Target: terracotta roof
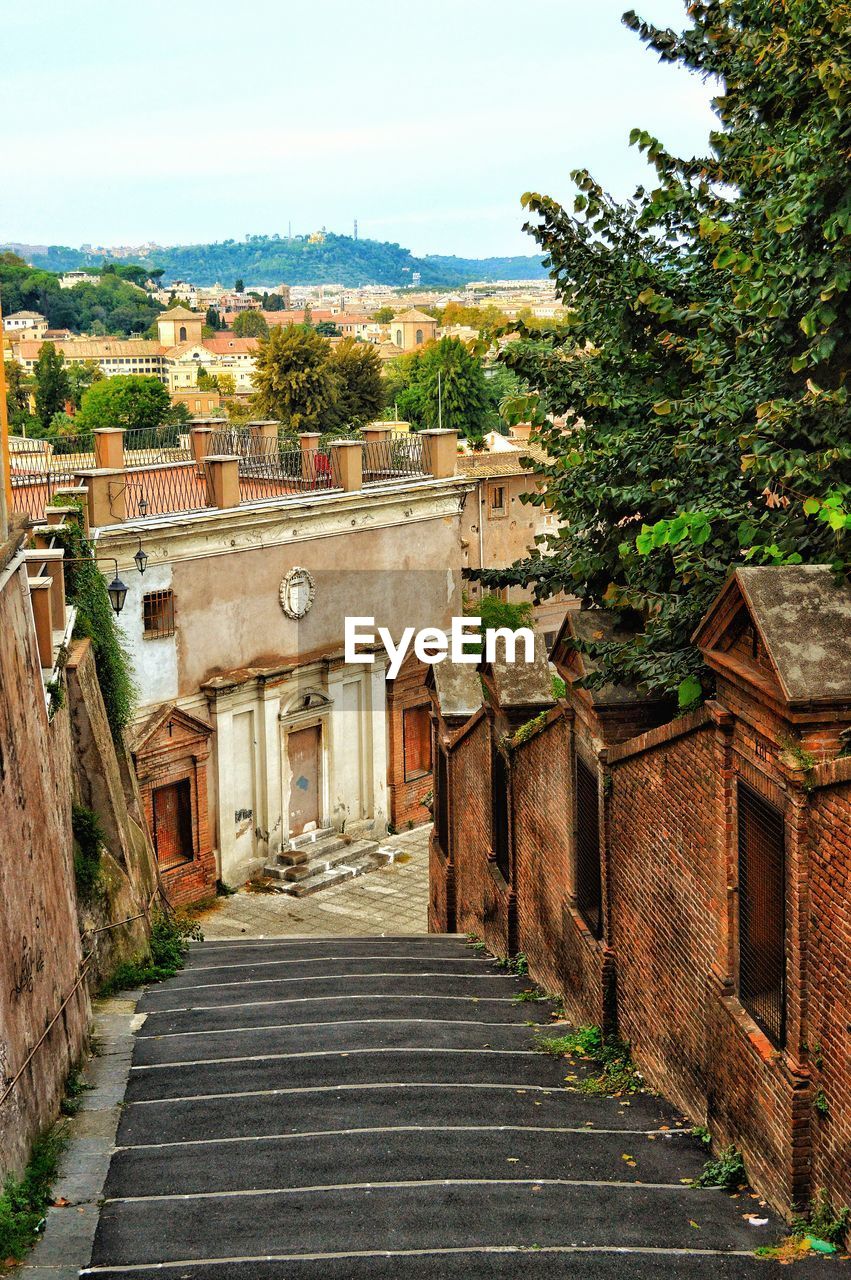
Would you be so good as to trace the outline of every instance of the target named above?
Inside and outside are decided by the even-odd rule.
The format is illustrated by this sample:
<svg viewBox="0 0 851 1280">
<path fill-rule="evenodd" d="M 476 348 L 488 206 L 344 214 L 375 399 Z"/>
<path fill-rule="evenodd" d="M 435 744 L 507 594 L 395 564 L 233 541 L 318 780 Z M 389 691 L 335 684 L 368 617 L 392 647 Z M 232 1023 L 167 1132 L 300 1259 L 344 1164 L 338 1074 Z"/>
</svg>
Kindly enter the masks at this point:
<svg viewBox="0 0 851 1280">
<path fill-rule="evenodd" d="M 462 453 L 458 455 L 456 469 L 461 474 L 473 477 L 491 477 L 526 474 L 534 474 L 531 468 L 522 464 L 522 459 L 531 458 L 536 461 L 546 461 L 546 456 L 540 446 L 524 445 L 520 448 L 512 451 Z"/>
<path fill-rule="evenodd" d="M 403 313 L 394 316 L 391 323 L 402 322 L 425 322 L 436 325 L 437 321 L 436 318 L 421 311 L 415 309 L 411 309 Z"/>
<path fill-rule="evenodd" d="M 32 319 L 42 321 L 46 321 L 46 317 L 41 313 L 29 310 L 22 310 L 10 314 L 5 317 L 6 322 L 13 320 Z"/>
<path fill-rule="evenodd" d="M 157 315 L 157 320 L 170 319 L 168 320 L 187 319 L 204 320 L 202 313 L 190 310 L 179 305 Z"/>
<path fill-rule="evenodd" d="M 71 339 L 58 342 L 54 345 L 68 358 L 97 360 L 103 358 L 135 356 L 161 356 L 166 349 L 158 342 L 142 339 L 127 339 L 99 338 L 97 339 Z M 39 340 L 27 340 L 18 344 L 19 356 L 25 359 L 36 359 L 44 343 Z"/>
<path fill-rule="evenodd" d="M 259 341 L 256 337 L 237 337 L 227 334 L 218 334 L 203 340 L 202 345 L 214 354 L 242 354 L 253 353 L 258 349 Z"/>
</svg>

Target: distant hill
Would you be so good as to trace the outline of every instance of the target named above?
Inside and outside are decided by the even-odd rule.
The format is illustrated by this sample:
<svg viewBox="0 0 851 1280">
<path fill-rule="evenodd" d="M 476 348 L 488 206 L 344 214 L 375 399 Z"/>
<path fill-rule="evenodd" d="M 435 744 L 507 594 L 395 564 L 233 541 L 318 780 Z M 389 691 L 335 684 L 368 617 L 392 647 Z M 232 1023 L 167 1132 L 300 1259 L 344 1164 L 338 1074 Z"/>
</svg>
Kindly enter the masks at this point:
<svg viewBox="0 0 851 1280">
<path fill-rule="evenodd" d="M 133 252 L 132 259 L 152 269 L 163 268 L 165 283 L 184 278 L 201 285 L 210 285 L 217 281 L 230 286 L 239 277 L 249 286 L 258 285 L 339 283 L 351 287 L 377 283 L 400 288 L 411 284 L 414 273 L 419 273 L 422 286 L 446 287 L 461 286 L 472 280 L 521 279 L 544 278 L 548 275 L 539 256 L 472 259 L 434 255 L 418 258 L 396 243 L 359 239 L 327 233 L 322 241 L 314 244 L 306 237 L 253 236 L 241 241 L 229 240 L 214 243 L 141 249 Z M 105 256 L 68 247 L 18 244 L 13 248 L 36 267 L 59 272 L 102 264 Z"/>
</svg>

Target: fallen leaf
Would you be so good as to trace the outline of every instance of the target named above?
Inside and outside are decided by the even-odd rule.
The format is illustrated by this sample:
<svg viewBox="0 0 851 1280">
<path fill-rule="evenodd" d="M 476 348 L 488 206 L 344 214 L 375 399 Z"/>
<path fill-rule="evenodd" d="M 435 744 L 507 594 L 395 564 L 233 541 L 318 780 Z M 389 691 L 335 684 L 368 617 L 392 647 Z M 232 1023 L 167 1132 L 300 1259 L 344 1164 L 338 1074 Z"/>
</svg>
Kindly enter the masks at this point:
<svg viewBox="0 0 851 1280">
<path fill-rule="evenodd" d="M 697 1229 L 701 1229 L 698 1223 L 693 1220 L 689 1220 L 689 1224 L 692 1228 Z"/>
</svg>

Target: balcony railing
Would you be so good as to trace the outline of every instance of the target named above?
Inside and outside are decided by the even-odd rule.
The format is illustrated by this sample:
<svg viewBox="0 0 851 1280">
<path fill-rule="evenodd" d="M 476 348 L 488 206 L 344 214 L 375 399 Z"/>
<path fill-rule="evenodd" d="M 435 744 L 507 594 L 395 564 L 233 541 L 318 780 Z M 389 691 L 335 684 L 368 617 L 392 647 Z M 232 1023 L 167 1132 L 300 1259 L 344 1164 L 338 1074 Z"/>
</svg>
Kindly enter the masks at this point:
<svg viewBox="0 0 851 1280">
<path fill-rule="evenodd" d="M 276 497 L 302 494 L 315 491 L 326 492 L 340 487 L 333 476 L 330 456 L 322 450 L 293 449 L 284 451 L 264 450 L 239 457 L 238 469 L 241 502 L 251 502 Z"/>
<path fill-rule="evenodd" d="M 205 509 L 213 504 L 209 491 L 204 468 L 193 462 L 167 462 L 160 466 L 146 467 L 142 469 L 128 469 L 125 473 L 125 510 L 128 519 L 157 515 L 186 513 Z"/>
<path fill-rule="evenodd" d="M 397 433 L 384 439 L 368 441 L 364 444 L 363 469 L 363 484 L 377 484 L 404 478 L 416 478 L 425 474 L 423 439 L 414 433 Z"/>
<path fill-rule="evenodd" d="M 154 428 L 129 428 L 124 431 L 123 445 L 125 464 L 131 467 L 153 465 L 170 462 L 187 462 L 192 460 L 192 454 L 189 435 L 185 428 L 174 425 L 165 425 Z"/>
</svg>

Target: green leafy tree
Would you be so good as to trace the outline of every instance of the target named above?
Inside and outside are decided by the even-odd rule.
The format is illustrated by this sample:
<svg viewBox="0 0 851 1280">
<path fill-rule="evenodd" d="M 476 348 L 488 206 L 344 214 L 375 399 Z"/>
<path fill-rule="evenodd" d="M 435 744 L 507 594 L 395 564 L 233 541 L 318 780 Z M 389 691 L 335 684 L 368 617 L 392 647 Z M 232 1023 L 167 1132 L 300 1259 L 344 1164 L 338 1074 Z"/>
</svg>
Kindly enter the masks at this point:
<svg viewBox="0 0 851 1280">
<path fill-rule="evenodd" d="M 172 407 L 168 391 L 158 378 L 152 376 L 118 375 L 95 383 L 85 392 L 77 419 L 80 429 L 87 431 L 105 427 L 118 427 L 126 429 L 141 428 L 152 430 L 173 420 Z"/>
<path fill-rule="evenodd" d="M 250 310 L 239 313 L 234 319 L 232 328 L 235 336 L 242 337 L 267 337 L 269 332 L 269 327 L 261 311 L 257 310 Z"/>
<path fill-rule="evenodd" d="M 11 427 L 16 429 L 26 428 L 31 420 L 29 409 L 29 395 L 31 384 L 22 366 L 15 360 L 7 360 L 5 364 L 5 373 L 8 419 Z"/>
<path fill-rule="evenodd" d="M 254 371 L 254 407 L 263 417 L 280 421 L 292 430 L 320 430 L 336 398 L 336 382 L 330 367 L 328 343 L 311 329 L 291 325 L 272 329 L 267 338 L 261 338 Z"/>
<path fill-rule="evenodd" d="M 84 393 L 95 383 L 102 380 L 105 376 L 96 361 L 84 361 L 67 366 L 67 372 L 69 387 L 69 397 L 75 409 L 79 411 Z"/>
<path fill-rule="evenodd" d="M 206 309 L 205 324 L 211 329 L 215 331 L 226 329 L 226 323 L 217 308 L 211 306 Z"/>
<path fill-rule="evenodd" d="M 322 336 L 328 338 L 341 336 L 341 331 L 332 321 L 328 320 L 319 321 L 315 326 L 316 332 Z"/>
<path fill-rule="evenodd" d="M 53 342 L 44 342 L 41 347 L 34 367 L 36 416 L 43 432 L 47 433 L 54 415 L 64 411 L 66 402 L 70 395 L 70 386 L 63 353 L 57 351 Z"/>
<path fill-rule="evenodd" d="M 329 427 L 335 426 L 360 428 L 380 416 L 385 404 L 385 390 L 379 354 L 373 345 L 346 338 L 330 351 L 329 364 L 336 383 L 336 393 L 333 407 L 326 420 Z"/>
<path fill-rule="evenodd" d="M 377 309 L 373 315 L 373 319 L 377 324 L 386 325 L 390 323 L 394 315 L 394 309 L 389 306 L 384 306 Z"/>
<path fill-rule="evenodd" d="M 488 393 L 481 360 L 456 338 L 444 337 L 423 352 L 418 367 L 418 380 L 422 389 L 422 400 L 425 422 L 428 427 L 436 427 L 441 424 L 444 428 L 457 430 L 459 435 L 473 441 L 480 440 L 487 427 L 488 413 Z"/>
<path fill-rule="evenodd" d="M 220 389 L 219 379 L 220 375 L 211 374 L 203 365 L 199 365 L 196 376 L 197 386 L 200 390 L 205 390 L 214 391 Z"/>
<path fill-rule="evenodd" d="M 631 142 L 647 155 L 653 179 L 627 202 L 616 203 L 586 169 L 573 173 L 576 191 L 571 212 L 544 195 L 523 197 L 536 219 L 527 227 L 544 251 L 569 315 L 557 332 L 520 325 L 502 359 L 541 394 L 517 397 L 506 413 L 515 420 L 533 418 L 550 461 L 540 469 L 547 491 L 530 500 L 551 507 L 561 520 L 559 534 L 500 581 L 534 582 L 539 597 L 567 589 L 590 604 L 615 609 L 634 637 L 592 646 L 601 679 L 631 679 L 653 690 L 679 692 L 681 706 L 696 699 L 709 682 L 688 637 L 733 563 L 825 562 L 848 568 L 851 445 L 846 386 L 851 330 L 851 191 L 847 162 L 847 128 L 851 67 L 847 30 L 848 4 L 827 0 L 772 4 L 757 0 L 700 0 L 688 6 L 692 26 L 681 34 L 656 28 L 628 13 L 624 20 L 661 58 L 718 80 L 717 126 L 704 156 L 679 159 L 643 129 L 634 129 Z"/>
<path fill-rule="evenodd" d="M 234 293 L 240 294 L 244 292 L 244 283 L 243 278 L 239 277 L 235 280 L 234 289 Z"/>
</svg>

